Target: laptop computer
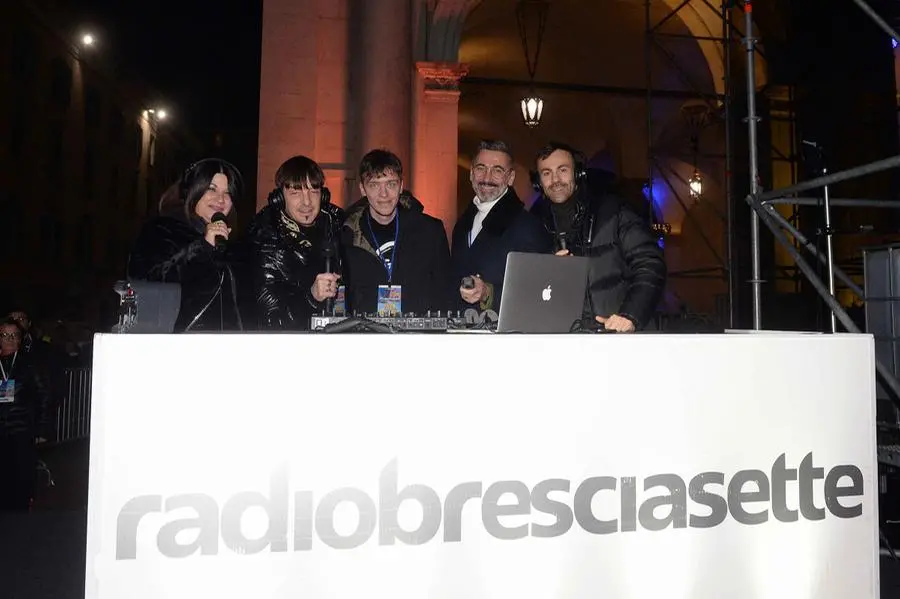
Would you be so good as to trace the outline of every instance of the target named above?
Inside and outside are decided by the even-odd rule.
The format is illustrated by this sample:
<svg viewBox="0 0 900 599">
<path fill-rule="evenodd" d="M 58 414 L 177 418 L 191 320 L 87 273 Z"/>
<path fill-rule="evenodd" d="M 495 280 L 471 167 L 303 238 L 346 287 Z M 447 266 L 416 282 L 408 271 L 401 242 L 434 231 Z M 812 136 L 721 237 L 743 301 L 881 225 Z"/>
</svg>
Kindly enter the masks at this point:
<svg viewBox="0 0 900 599">
<path fill-rule="evenodd" d="M 588 259 L 584 257 L 515 252 L 508 254 L 502 293 L 497 332 L 506 333 L 567 333 L 571 331 L 573 324 L 582 317 L 588 274 Z"/>
</svg>

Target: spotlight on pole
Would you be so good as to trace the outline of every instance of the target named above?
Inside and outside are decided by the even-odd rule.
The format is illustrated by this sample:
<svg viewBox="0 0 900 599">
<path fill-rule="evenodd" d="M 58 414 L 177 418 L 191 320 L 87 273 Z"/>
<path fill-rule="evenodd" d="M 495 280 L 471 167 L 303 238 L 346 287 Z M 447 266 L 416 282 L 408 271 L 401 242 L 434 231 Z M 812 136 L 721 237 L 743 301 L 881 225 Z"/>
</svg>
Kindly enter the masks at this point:
<svg viewBox="0 0 900 599">
<path fill-rule="evenodd" d="M 81 42 L 83 46 L 88 47 L 95 45 L 95 38 L 91 33 L 86 33 L 82 35 Z"/>
<path fill-rule="evenodd" d="M 158 109 L 160 110 L 157 110 L 156 115 L 159 120 L 164 120 L 167 118 L 167 114 L 166 110 L 162 109 Z"/>
</svg>

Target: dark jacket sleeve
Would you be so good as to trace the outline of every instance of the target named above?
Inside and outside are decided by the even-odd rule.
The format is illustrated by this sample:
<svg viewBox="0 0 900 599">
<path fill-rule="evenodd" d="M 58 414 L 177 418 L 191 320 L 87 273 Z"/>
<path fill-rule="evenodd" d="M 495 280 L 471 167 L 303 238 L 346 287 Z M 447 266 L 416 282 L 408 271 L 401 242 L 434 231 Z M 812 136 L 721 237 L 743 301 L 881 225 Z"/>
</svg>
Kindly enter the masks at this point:
<svg viewBox="0 0 900 599">
<path fill-rule="evenodd" d="M 458 295 L 458 291 L 454 281 L 449 245 L 445 229 L 442 221 L 435 219 L 435 251 L 432 261 L 432 274 L 429 298 L 429 305 L 432 310 L 449 310 L 451 306 L 455 305 Z"/>
<path fill-rule="evenodd" d="M 286 279 L 283 254 L 285 250 L 278 248 L 273 237 L 260 235 L 254 237 L 252 243 L 252 268 L 254 272 L 256 307 L 259 325 L 262 329 L 305 329 L 313 313 L 319 309 L 320 305 L 313 297 L 310 289 L 301 287 Z"/>
<path fill-rule="evenodd" d="M 638 329 L 643 328 L 652 316 L 663 294 L 667 270 L 663 254 L 655 236 L 645 221 L 628 209 L 621 209 L 618 216 L 618 237 L 624 259 L 630 272 L 630 283 L 628 291 L 618 313 L 628 318 L 636 323 Z"/>
<path fill-rule="evenodd" d="M 213 247 L 201 237 L 189 240 L 175 230 L 175 222 L 170 219 L 157 219 L 144 226 L 136 241 L 129 257 L 128 270 L 128 278 L 160 282 L 179 282 L 201 277 L 203 272 L 215 268 Z"/>
<path fill-rule="evenodd" d="M 554 249 L 553 239 L 542 223 L 537 217 L 530 213 L 524 211 L 517 229 L 517 233 L 515 247 L 514 251 L 534 253 L 552 253 Z"/>
</svg>

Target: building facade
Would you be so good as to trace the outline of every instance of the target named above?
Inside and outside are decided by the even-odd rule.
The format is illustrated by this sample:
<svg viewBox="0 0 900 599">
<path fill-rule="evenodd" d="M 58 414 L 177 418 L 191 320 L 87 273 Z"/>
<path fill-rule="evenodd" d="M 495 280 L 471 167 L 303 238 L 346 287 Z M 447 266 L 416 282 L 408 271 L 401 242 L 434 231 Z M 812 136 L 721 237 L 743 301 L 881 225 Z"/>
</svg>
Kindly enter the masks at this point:
<svg viewBox="0 0 900 599">
<path fill-rule="evenodd" d="M 748 97 L 755 97 L 758 117 L 759 184 L 763 190 L 787 186 L 809 177 L 800 166 L 800 139 L 811 123 L 839 123 L 841 132 L 856 131 L 830 169 L 851 166 L 843 158 L 891 155 L 896 149 L 896 131 L 884 136 L 884 113 L 895 119 L 894 93 L 882 93 L 886 80 L 893 90 L 893 64 L 885 66 L 889 42 L 854 4 L 814 9 L 812 0 L 761 0 L 752 4 L 751 30 L 757 41 L 753 77 L 748 79 L 744 12 L 738 3 L 669 0 L 594 2 L 576 0 L 391 0 L 264 0 L 257 207 L 265 202 L 276 167 L 292 154 L 307 154 L 322 164 L 335 201 L 346 205 L 358 199 L 356 169 L 362 154 L 375 147 L 390 147 L 404 160 L 406 185 L 449 230 L 472 195 L 468 180 L 469 154 L 479 138 L 498 138 L 511 142 L 516 154 L 516 190 L 527 204 L 535 197 L 528 180 L 535 151 L 551 138 L 581 148 L 593 162 L 615 171 L 625 193 L 661 227 L 669 271 L 667 308 L 714 315 L 720 324 L 748 326 L 750 310 L 750 209 L 744 200 L 750 188 L 750 144 L 746 120 Z M 785 295 L 799 295 L 802 286 L 789 257 L 764 230 L 761 244 L 767 302 L 778 315 Z M 544 114 L 539 127 L 524 127 L 518 101 L 532 90 L 544 97 Z M 859 247 L 873 240 L 856 236 L 840 242 L 841 260 L 857 260 Z M 889 198 L 890 186 L 883 180 L 853 191 L 857 197 Z M 784 215 L 815 230 L 814 220 L 788 205 Z M 846 77 L 856 75 L 852 89 L 835 86 L 834 72 Z M 540 37 L 541 25 L 525 13 L 543 8 L 547 22 Z M 692 176 L 702 177 L 702 194 L 691 193 Z M 864 54 L 871 69 L 859 68 Z M 823 52 L 829 42 L 839 50 Z"/>
<path fill-rule="evenodd" d="M 123 277 L 129 248 L 139 227 L 167 185 L 175 180 L 186 161 L 194 155 L 181 123 L 177 139 L 159 118 L 151 100 L 156 97 L 138 82 L 123 79 L 90 53 L 92 48 L 79 45 L 78 23 L 66 22 L 65 12 L 44 2 L 14 2 L 4 7 L 4 17 L 0 22 L 0 132 L 0 254 L 0 284 L 4 309 L 24 308 L 40 319 L 80 320 L 98 327 L 108 325 L 118 299 L 111 289 L 114 281 Z"/>
</svg>

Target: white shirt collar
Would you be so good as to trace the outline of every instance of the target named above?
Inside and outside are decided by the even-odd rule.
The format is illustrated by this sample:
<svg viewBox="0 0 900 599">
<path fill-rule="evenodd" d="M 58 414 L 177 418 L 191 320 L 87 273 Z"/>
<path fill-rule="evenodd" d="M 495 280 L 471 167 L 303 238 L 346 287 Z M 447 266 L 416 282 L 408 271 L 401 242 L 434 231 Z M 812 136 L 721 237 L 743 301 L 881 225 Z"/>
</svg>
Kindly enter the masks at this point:
<svg viewBox="0 0 900 599">
<path fill-rule="evenodd" d="M 505 191 L 496 199 L 492 201 L 488 202 L 484 202 L 480 200 L 477 196 L 474 197 L 473 202 L 479 212 L 488 213 L 492 208 L 495 205 L 508 193 L 510 187 L 507 187 Z"/>
</svg>

